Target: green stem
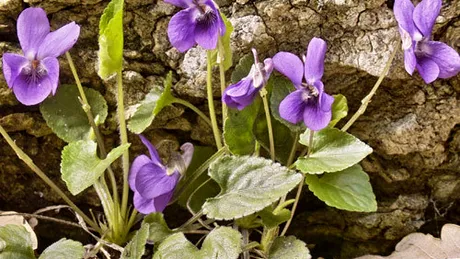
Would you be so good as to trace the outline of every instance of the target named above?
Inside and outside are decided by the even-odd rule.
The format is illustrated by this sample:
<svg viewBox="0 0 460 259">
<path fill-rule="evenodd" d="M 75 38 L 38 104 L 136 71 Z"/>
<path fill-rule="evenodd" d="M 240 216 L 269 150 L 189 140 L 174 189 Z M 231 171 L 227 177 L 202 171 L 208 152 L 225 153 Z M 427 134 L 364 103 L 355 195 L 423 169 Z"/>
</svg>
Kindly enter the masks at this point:
<svg viewBox="0 0 460 259">
<path fill-rule="evenodd" d="M 294 215 L 298 205 L 302 191 L 305 180 L 305 176 L 304 174 L 301 181 L 299 184 L 294 203 L 291 211 L 291 215 L 289 219 L 286 223 L 280 235 L 280 236 L 284 236 L 286 233 L 294 217 Z M 309 143 L 309 149 L 307 155 L 307 159 L 309 155 L 310 156 L 313 145 L 314 133 L 314 131 L 310 130 Z"/>
<path fill-rule="evenodd" d="M 272 160 L 275 161 L 275 147 L 273 134 L 273 130 L 271 118 L 269 105 L 267 97 L 267 92 L 265 88 L 262 88 L 260 92 L 261 98 L 262 96 L 263 104 L 264 108 L 267 122 L 268 133 L 269 137 L 270 149 L 270 155 Z"/>
<path fill-rule="evenodd" d="M 192 104 L 191 103 L 179 98 L 175 98 L 171 101 L 174 103 L 178 103 L 183 105 L 192 110 L 197 114 L 207 123 L 212 127 L 212 123 L 210 119 L 200 110 L 195 106 Z"/>
<path fill-rule="evenodd" d="M 277 235 L 278 231 L 278 227 L 269 228 L 265 227 L 264 228 L 261 239 L 260 246 L 264 253 L 267 254 L 269 253 L 271 246 L 273 242 Z"/>
<path fill-rule="evenodd" d="M 86 114 L 89 122 L 96 136 L 96 140 L 98 144 L 102 160 L 106 158 L 107 154 L 102 136 L 98 127 L 95 123 L 94 117 L 91 111 L 91 108 L 81 83 L 75 66 L 72 58 L 69 52 L 66 52 L 66 57 L 75 80 L 80 96 L 82 104 L 82 107 Z M 114 173 L 110 166 L 108 169 L 110 181 L 111 181 L 113 196 L 115 203 L 118 204 L 118 194 L 116 180 Z"/>
<path fill-rule="evenodd" d="M 212 128 L 214 136 L 216 143 L 217 149 L 221 149 L 222 147 L 222 143 L 220 134 L 217 122 L 214 103 L 213 97 L 212 80 L 212 55 L 210 51 L 208 51 L 207 54 L 207 93 L 208 103 Z"/>
<path fill-rule="evenodd" d="M 0 133 L 4 138 L 19 158 L 33 171 L 49 186 L 79 215 L 83 218 L 85 222 L 98 232 L 102 232 L 98 225 L 82 212 L 66 195 L 44 172 L 39 168 L 34 163 L 30 157 L 17 146 L 15 142 L 11 138 L 2 126 L 0 124 Z"/>
<path fill-rule="evenodd" d="M 224 63 L 225 55 L 224 57 L 225 52 L 221 37 L 219 37 L 218 42 L 219 65 L 220 76 L 221 90 L 221 95 L 223 96 L 226 87 L 225 70 Z M 227 107 L 225 103 L 226 102 L 222 102 L 222 120 L 224 123 L 227 117 Z"/>
<path fill-rule="evenodd" d="M 375 94 L 391 67 L 393 61 L 401 45 L 401 41 L 398 40 L 398 43 L 397 43 L 393 52 L 387 62 L 385 67 L 380 76 L 378 80 L 369 93 L 366 97 L 362 99 L 362 103 L 358 110 L 356 112 L 352 117 L 341 130 L 343 131 L 347 131 L 353 124 L 366 110 L 368 105 L 372 98 Z"/>
<path fill-rule="evenodd" d="M 122 145 L 128 144 L 128 136 L 127 132 L 125 114 L 124 106 L 123 83 L 122 72 L 121 70 L 117 72 L 117 105 L 118 105 L 117 109 L 119 125 L 120 137 Z M 127 149 L 122 156 L 123 180 L 123 191 L 122 195 L 121 216 L 126 220 L 127 211 L 127 207 L 129 192 L 128 180 L 129 170 L 129 152 Z"/>
<path fill-rule="evenodd" d="M 295 137 L 294 141 L 289 157 L 286 165 L 289 167 L 293 162 L 294 161 L 297 148 L 297 144 L 299 140 L 299 135 L 300 135 L 297 131 Z"/>
</svg>

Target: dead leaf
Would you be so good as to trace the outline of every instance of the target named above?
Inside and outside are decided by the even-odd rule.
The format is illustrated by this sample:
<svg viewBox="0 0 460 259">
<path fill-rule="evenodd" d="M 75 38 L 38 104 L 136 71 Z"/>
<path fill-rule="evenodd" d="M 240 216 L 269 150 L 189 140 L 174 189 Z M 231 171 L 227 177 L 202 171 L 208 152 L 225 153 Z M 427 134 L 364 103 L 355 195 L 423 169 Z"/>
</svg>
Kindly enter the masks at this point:
<svg viewBox="0 0 460 259">
<path fill-rule="evenodd" d="M 451 259 L 460 258 L 460 226 L 453 224 L 445 224 L 441 231 L 441 238 L 434 238 L 431 234 L 414 233 L 410 234 L 402 239 L 396 246 L 395 251 L 390 255 L 386 257 L 381 256 L 367 255 L 355 259 L 406 259 L 410 258 L 425 259 Z"/>
</svg>

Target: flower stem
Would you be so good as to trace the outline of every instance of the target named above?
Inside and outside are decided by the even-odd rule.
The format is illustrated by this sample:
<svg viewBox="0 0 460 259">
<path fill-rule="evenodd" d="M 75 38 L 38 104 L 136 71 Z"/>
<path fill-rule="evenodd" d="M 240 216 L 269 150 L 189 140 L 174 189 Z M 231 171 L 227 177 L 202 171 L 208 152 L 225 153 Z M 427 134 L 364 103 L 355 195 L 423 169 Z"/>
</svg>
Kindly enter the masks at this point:
<svg viewBox="0 0 460 259">
<path fill-rule="evenodd" d="M 119 125 L 121 144 L 124 145 L 128 143 L 128 136 L 127 132 L 125 114 L 124 106 L 123 83 L 122 72 L 121 70 L 117 72 L 117 109 Z M 125 218 L 127 214 L 127 207 L 129 191 L 128 183 L 129 167 L 129 152 L 127 149 L 122 156 L 123 180 L 123 188 L 122 199 L 121 212 L 121 216 Z"/>
<path fill-rule="evenodd" d="M 280 235 L 280 236 L 284 236 L 286 233 L 294 217 L 294 215 L 298 205 L 302 191 L 305 180 L 305 176 L 304 174 L 301 181 L 299 184 L 295 199 L 295 201 L 292 208 L 291 213 L 290 219 L 286 222 L 286 224 L 283 229 Z M 314 133 L 314 131 L 310 130 L 309 143 L 308 148 L 309 146 L 308 154 L 307 152 L 307 157 L 310 156 L 313 145 Z"/>
<path fill-rule="evenodd" d="M 224 61 L 225 57 L 224 56 L 225 52 L 221 37 L 219 37 L 218 41 L 218 45 L 219 65 L 220 76 L 221 90 L 221 95 L 223 96 L 226 86 L 225 72 Z M 224 123 L 227 117 L 227 107 L 225 103 L 226 102 L 222 102 L 222 120 Z"/>
<path fill-rule="evenodd" d="M 217 149 L 221 149 L 222 147 L 222 143 L 220 134 L 217 122 L 214 103 L 213 97 L 212 82 L 212 62 L 211 55 L 212 55 L 210 51 L 208 51 L 207 54 L 207 93 L 208 103 L 212 128 L 214 136 L 216 143 Z"/>
<path fill-rule="evenodd" d="M 366 97 L 362 99 L 361 103 L 362 103 L 358 110 L 356 112 L 352 117 L 341 130 L 343 131 L 347 131 L 353 124 L 366 110 L 369 103 L 383 81 L 389 70 L 396 55 L 396 54 L 399 50 L 401 45 L 401 41 L 399 39 L 398 42 L 395 47 L 392 54 L 391 55 L 387 62 L 385 67 L 380 76 L 378 80 L 369 93 Z"/>
<path fill-rule="evenodd" d="M 264 108 L 267 122 L 268 133 L 269 137 L 270 149 L 270 155 L 272 160 L 275 161 L 275 147 L 273 133 L 272 120 L 271 122 L 270 110 L 268 101 L 267 96 L 267 92 L 265 88 L 262 88 L 260 92 L 261 98 L 262 96 L 263 104 Z"/>
<path fill-rule="evenodd" d="M 179 98 L 174 98 L 172 102 L 174 103 L 178 103 L 183 105 L 192 110 L 202 118 L 208 125 L 212 127 L 212 123 L 210 119 L 200 110 L 195 106 L 192 104 L 191 103 Z"/>
<path fill-rule="evenodd" d="M 98 232 L 102 232 L 98 225 L 82 212 L 66 195 L 41 169 L 36 166 L 30 157 L 17 146 L 15 142 L 11 138 L 2 126 L 0 124 L 0 133 L 4 138 L 19 158 L 33 171 L 49 186 L 79 215 L 83 218 L 85 222 Z"/>
<path fill-rule="evenodd" d="M 102 160 L 106 158 L 107 154 L 102 136 L 98 127 L 95 123 L 94 117 L 91 111 L 91 107 L 88 101 L 85 93 L 79 78 L 77 71 L 71 56 L 69 52 L 66 52 L 66 57 L 75 80 L 78 89 L 80 94 L 80 100 L 82 104 L 82 107 L 86 114 L 89 122 L 95 134 L 96 138 L 99 148 Z M 109 177 L 111 182 L 114 201 L 118 205 L 118 194 L 116 180 L 113 172 L 110 166 L 108 167 Z"/>
<path fill-rule="evenodd" d="M 288 167 L 292 164 L 293 164 L 297 148 L 297 144 L 299 140 L 299 135 L 300 135 L 297 131 L 296 133 L 293 144 L 288 160 L 286 166 L 288 166 Z"/>
</svg>

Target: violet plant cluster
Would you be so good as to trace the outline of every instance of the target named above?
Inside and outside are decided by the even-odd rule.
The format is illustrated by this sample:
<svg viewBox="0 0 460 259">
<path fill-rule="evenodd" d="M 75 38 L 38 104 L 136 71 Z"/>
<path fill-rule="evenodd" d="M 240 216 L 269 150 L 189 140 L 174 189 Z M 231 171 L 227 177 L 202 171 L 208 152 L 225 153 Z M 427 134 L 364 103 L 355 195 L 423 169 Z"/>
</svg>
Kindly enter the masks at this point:
<svg viewBox="0 0 460 259">
<path fill-rule="evenodd" d="M 256 49 L 252 49 L 253 63 L 250 67 L 237 66 L 248 74 L 227 87 L 225 66 L 220 65 L 231 51 L 229 42 L 225 40 L 231 30 L 216 3 L 211 0 L 164 0 L 181 9 L 170 20 L 167 33 L 171 45 L 180 52 L 185 52 L 197 45 L 207 52 L 208 59 L 218 56 L 217 60 L 208 60 L 207 96 L 212 96 L 212 73 L 215 65 L 219 63 L 223 108 L 223 136 L 216 122 L 213 102 L 208 103 L 211 118 L 187 101 L 174 97 L 170 91 L 172 78 L 167 79 L 162 93 L 152 91 L 141 103 L 133 107 L 134 112 L 128 118 L 128 128 L 139 137 L 147 153 L 136 156 L 129 167 L 128 141 L 123 100 L 122 67 L 112 66 L 106 71 L 114 71 L 118 89 L 118 119 L 120 127 L 120 145 L 107 153 L 102 136 L 94 107 L 105 106 L 92 103 L 85 95 L 91 91 L 82 87 L 69 53 L 66 54 L 80 95 L 73 97 L 82 103 L 81 112 L 87 116 L 87 133 L 71 139 L 63 138 L 68 144 L 62 152 L 61 175 L 72 194 L 78 194 L 90 186 L 94 187 L 101 201 L 104 212 L 103 221 L 89 218 L 54 184 L 50 185 L 91 228 L 110 242 L 124 246 L 132 236 L 131 242 L 122 250 L 122 255 L 133 253 L 140 259 L 144 250 L 132 249 L 132 242 L 153 242 L 156 247 L 153 259 L 184 254 L 189 243 L 181 234 L 187 232 L 209 234 L 199 252 L 186 252 L 192 258 L 211 258 L 210 253 L 222 249 L 247 259 L 254 254 L 262 258 L 271 257 L 274 242 L 283 242 L 298 205 L 303 186 L 307 183 L 314 194 L 329 205 L 344 210 L 368 212 L 377 210 L 377 203 L 368 179 L 362 183 L 367 189 L 362 193 L 333 192 L 328 189 L 328 195 L 321 194 L 321 188 L 326 188 L 328 177 L 318 178 L 318 174 L 366 174 L 358 163 L 373 150 L 355 137 L 335 127 L 337 121 L 345 117 L 348 110 L 344 96 L 327 94 L 323 80 L 327 50 L 326 38 L 313 37 L 300 57 L 293 53 L 282 51 L 260 63 Z M 72 22 L 52 32 L 45 12 L 42 8 L 29 7 L 18 16 L 17 29 L 22 54 L 3 53 L 3 76 L 19 102 L 28 106 L 39 104 L 43 115 L 55 103 L 64 102 L 58 91 L 67 91 L 70 86 L 59 86 L 59 62 L 57 58 L 70 50 L 77 41 L 80 33 L 80 26 Z M 427 85 L 439 78 L 447 79 L 460 73 L 460 57 L 456 50 L 444 43 L 432 40 L 433 27 L 442 7 L 442 0 L 423 0 L 415 7 L 410 0 L 395 0 L 394 11 L 401 37 L 405 69 L 411 76 L 416 69 Z M 211 126 L 217 144 L 223 140 L 225 145 L 210 156 L 200 157 L 199 147 L 187 142 L 180 147 L 180 151 L 172 151 L 167 159 L 162 159 L 152 142 L 144 132 L 163 107 L 175 103 L 182 104 L 194 111 Z M 123 43 L 123 0 L 112 0 L 101 19 L 99 58 L 110 62 L 117 53 L 122 53 Z M 185 199 L 181 205 L 191 212 L 192 218 L 181 226 L 171 231 L 164 221 L 162 213 L 168 205 Z M 0 132 L 20 158 L 35 172 L 50 184 L 48 178 L 14 142 L 0 125 Z M 332 164 L 328 158 L 313 160 L 311 156 L 328 149 L 343 153 L 331 159 L 337 164 Z M 207 240 L 216 236 L 226 238 L 231 247 L 213 246 Z M 205 188 L 215 182 L 221 189 L 219 194 L 212 196 Z M 59 137 L 62 130 L 58 123 L 47 120 L 48 125 Z M 293 144 L 278 139 L 280 127 L 286 132 Z M 117 174 L 117 167 L 110 165 L 122 155 L 122 174 Z M 217 220 L 233 220 L 233 229 L 217 224 Z M 250 243 L 250 230 L 261 234 L 261 239 Z M 304 243 L 299 241 L 304 244 L 298 258 L 309 258 L 309 252 Z M 287 89 L 288 93 L 277 100 L 277 87 Z M 353 199 L 361 194 L 365 204 L 357 206 Z M 288 199 L 288 193 L 297 186 L 296 199 Z M 117 178 L 123 178 L 122 192 L 119 196 Z M 200 196 L 199 209 L 195 210 L 194 196 Z M 131 232 L 135 225 L 142 221 L 139 232 Z M 118 37 L 120 45 L 110 43 L 111 37 Z M 289 158 L 283 158 L 286 146 L 290 149 Z M 372 96 L 363 100 L 364 110 Z M 133 209 L 128 208 L 128 199 L 133 201 Z M 170 248 L 180 241 L 183 247 Z M 359 114 L 346 123 L 351 125 Z M 251 248 L 243 251 L 241 244 Z M 378 89 L 381 79 L 373 88 Z M 346 182 L 342 189 L 350 188 Z M 201 164 L 192 166 L 197 160 Z M 146 229 L 149 234 L 141 234 Z M 74 119 L 51 117 L 57 119 Z"/>
</svg>

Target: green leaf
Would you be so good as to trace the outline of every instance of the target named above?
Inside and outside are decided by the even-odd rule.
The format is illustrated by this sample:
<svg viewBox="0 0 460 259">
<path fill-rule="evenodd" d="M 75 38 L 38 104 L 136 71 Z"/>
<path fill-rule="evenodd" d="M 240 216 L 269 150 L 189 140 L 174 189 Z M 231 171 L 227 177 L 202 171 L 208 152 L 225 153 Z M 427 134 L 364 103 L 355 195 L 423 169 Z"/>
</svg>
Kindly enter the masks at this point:
<svg viewBox="0 0 460 259">
<path fill-rule="evenodd" d="M 256 140 L 253 131 L 254 124 L 258 115 L 261 104 L 261 98 L 256 98 L 253 103 L 241 111 L 234 109 L 228 109 L 228 116 L 225 121 L 224 130 L 224 136 L 225 142 L 232 153 L 236 155 L 248 155 L 253 154 L 255 150 Z"/>
<path fill-rule="evenodd" d="M 222 18 L 226 28 L 226 31 L 224 35 L 219 39 L 220 41 L 217 46 L 216 50 L 213 50 L 211 56 L 212 64 L 218 64 L 218 55 L 219 55 L 218 51 L 222 51 L 224 52 L 223 59 L 224 70 L 226 71 L 232 66 L 233 62 L 233 58 L 232 54 L 230 38 L 232 33 L 234 29 L 231 23 L 224 14 L 220 12 Z M 221 45 L 220 47 L 219 45 L 220 43 Z"/>
<path fill-rule="evenodd" d="M 304 157 L 300 158 L 296 161 L 296 167 L 304 173 L 316 174 L 326 172 L 334 172 L 342 170 L 356 164 L 372 152 L 372 148 L 367 145 L 352 135 L 334 128 L 326 128 L 318 132 L 315 132 L 313 142 L 312 152 L 308 158 Z M 307 146 L 309 134 L 302 134 L 299 142 Z"/>
<path fill-rule="evenodd" d="M 154 213 L 147 215 L 144 219 L 143 224 L 148 224 L 149 226 L 149 233 L 148 240 L 152 241 L 154 243 L 159 243 L 166 239 L 166 238 L 174 233 L 168 226 L 164 218 L 162 213 Z"/>
<path fill-rule="evenodd" d="M 269 259 L 310 259 L 311 257 L 309 250 L 304 242 L 295 238 L 294 236 L 290 236 L 286 237 L 282 236 L 283 237 L 277 237 L 274 241 L 270 249 L 269 254 Z"/>
<path fill-rule="evenodd" d="M 7 225 L 0 228 L 0 259 L 35 259 L 34 252 L 32 248 L 32 242 L 30 234 L 23 226 L 13 225 Z"/>
<path fill-rule="evenodd" d="M 131 117 L 128 122 L 128 129 L 135 134 L 139 134 L 143 132 L 147 127 L 151 125 L 156 115 L 158 115 L 163 108 L 173 103 L 174 99 L 171 93 L 172 81 L 172 72 L 169 72 L 165 80 L 164 85 L 164 89 L 161 89 L 158 87 L 153 88 L 145 97 L 144 99 L 136 109 L 134 113 Z"/>
<path fill-rule="evenodd" d="M 165 240 L 158 246 L 158 250 L 153 254 L 153 259 L 183 259 L 186 254 L 188 259 L 205 259 L 201 257 L 199 249 L 187 240 L 182 232 L 180 232 L 170 236 Z"/>
<path fill-rule="evenodd" d="M 80 242 L 69 240 L 64 238 L 54 243 L 50 246 L 44 250 L 39 259 L 80 259 L 84 257 L 85 249 Z"/>
<path fill-rule="evenodd" d="M 272 89 L 270 100 L 270 108 L 273 116 L 276 120 L 280 122 L 294 132 L 301 132 L 305 131 L 306 127 L 301 121 L 299 124 L 293 124 L 285 120 L 280 116 L 279 111 L 279 106 L 282 100 L 289 94 L 295 90 L 295 88 L 290 80 L 289 80 L 284 77 L 277 76 L 273 76 L 269 79 L 268 83 Z"/>
<path fill-rule="evenodd" d="M 258 213 L 262 220 L 263 225 L 267 227 L 268 228 L 272 228 L 276 227 L 285 222 L 289 220 L 291 214 L 290 210 L 284 208 L 279 211 L 275 212 L 271 206 L 270 206 L 259 212 Z"/>
<path fill-rule="evenodd" d="M 367 212 L 373 212 L 377 210 L 377 205 L 376 198 L 372 190 L 372 187 L 369 181 L 369 177 L 362 169 L 360 165 L 355 165 L 342 171 L 331 174 L 325 174 L 320 178 L 315 175 L 306 175 L 306 183 L 308 184 L 309 188 L 317 197 L 328 205 L 336 208 L 350 211 Z"/>
<path fill-rule="evenodd" d="M 247 156 L 240 157 L 230 156 L 224 156 L 214 162 L 210 166 L 208 173 L 221 187 L 221 191 L 218 196 L 208 199 L 203 206 L 203 211 L 209 218 L 229 220 L 243 217 L 261 210 L 285 195 L 301 181 L 302 176 L 298 173 L 264 158 Z"/>
<path fill-rule="evenodd" d="M 331 121 L 328 126 L 330 127 L 334 127 L 341 119 L 346 117 L 348 113 L 348 106 L 346 97 L 340 94 L 338 95 L 334 95 L 334 102 L 332 106 L 332 117 Z"/>
<path fill-rule="evenodd" d="M 135 235 L 132 239 L 126 246 L 121 256 L 121 259 L 141 259 L 145 251 L 145 247 L 147 240 L 149 236 L 149 224 L 143 224 L 141 228 L 137 231 Z"/>
<path fill-rule="evenodd" d="M 123 33 L 123 0 L 112 0 L 105 9 L 101 18 L 99 25 L 99 48 L 98 57 L 99 65 L 98 74 L 104 80 L 113 74 L 122 70 L 123 52 L 123 46 L 124 42 Z"/>
<path fill-rule="evenodd" d="M 46 99 L 40 106 L 40 110 L 47 124 L 57 136 L 67 142 L 75 142 L 81 140 L 89 140 L 93 134 L 93 131 L 86 115 L 79 100 L 79 92 L 77 86 L 71 85 L 61 85 L 58 89 L 56 95 Z M 103 124 L 107 116 L 107 111 L 108 109 L 106 101 L 98 91 L 84 87 L 84 91 L 87 98 L 97 125 Z"/>
<path fill-rule="evenodd" d="M 170 236 L 160 244 L 156 253 L 154 254 L 153 259 L 183 259 L 185 254 L 187 259 L 237 259 L 242 250 L 241 249 L 241 243 L 242 237 L 239 232 L 228 227 L 218 227 L 209 233 L 203 243 L 201 251 L 186 239 L 183 233 L 177 233 Z"/>
<path fill-rule="evenodd" d="M 208 161 L 216 152 L 214 148 L 201 146 L 195 146 L 191 163 L 187 169 L 184 179 L 180 181 L 177 190 L 183 189 L 178 200 L 178 204 L 187 209 L 187 201 L 190 199 L 189 205 L 193 211 L 198 212 L 201 208 L 207 198 L 216 196 L 220 190 L 219 185 L 212 180 L 202 186 L 200 186 L 211 178 L 206 174 L 207 168 L 202 168 L 200 167 L 211 161 Z M 196 177 L 196 180 L 192 179 Z"/>
<path fill-rule="evenodd" d="M 248 74 L 249 74 L 253 64 L 254 64 L 254 60 L 252 55 L 251 54 L 247 54 L 241 58 L 232 73 L 231 78 L 232 83 L 234 84 L 238 82 L 242 79 L 248 76 Z"/>
<path fill-rule="evenodd" d="M 229 227 L 219 227 L 210 232 L 204 241 L 201 249 L 204 254 L 202 258 L 237 259 L 242 250 L 241 248 L 242 236 L 240 232 Z"/>
<path fill-rule="evenodd" d="M 97 144 L 94 142 L 89 140 L 74 142 L 66 146 L 62 152 L 61 170 L 62 178 L 65 182 L 70 192 L 74 195 L 78 194 L 95 183 L 108 167 L 129 148 L 130 144 L 125 144 L 114 149 L 107 155 L 106 159 L 102 160 L 97 156 Z"/>
</svg>

